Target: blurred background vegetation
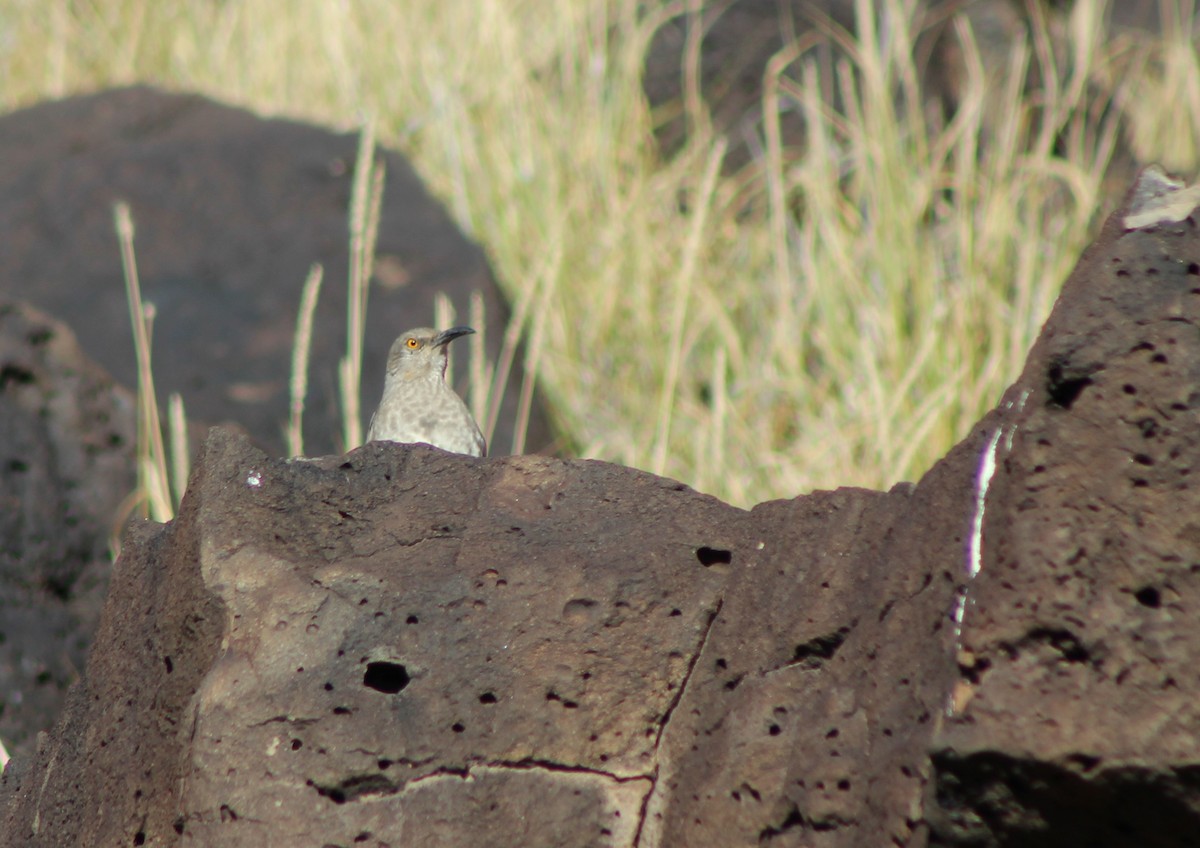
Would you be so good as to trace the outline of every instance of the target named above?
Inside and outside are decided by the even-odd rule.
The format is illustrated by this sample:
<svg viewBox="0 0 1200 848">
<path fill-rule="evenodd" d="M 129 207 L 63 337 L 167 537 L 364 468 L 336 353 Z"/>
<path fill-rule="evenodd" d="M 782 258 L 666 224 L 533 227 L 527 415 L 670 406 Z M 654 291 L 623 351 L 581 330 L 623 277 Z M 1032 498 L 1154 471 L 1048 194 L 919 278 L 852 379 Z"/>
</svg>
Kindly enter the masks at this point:
<svg viewBox="0 0 1200 848">
<path fill-rule="evenodd" d="M 509 299 L 533 304 L 522 330 L 537 353 L 538 381 L 572 452 L 665 474 L 741 506 L 843 484 L 879 487 L 920 476 L 990 409 L 1016 375 L 1067 274 L 1140 163 L 1156 162 L 1191 179 L 1200 139 L 1200 88 L 1194 4 L 1180 0 L 1138 4 L 1013 2 L 674 2 L 619 0 L 208 0 L 201 2 L 0 0 L 0 110 L 133 81 L 198 92 L 234 104 L 351 131 L 373 115 L 380 143 L 403 151 L 467 233 L 483 246 Z"/>
</svg>

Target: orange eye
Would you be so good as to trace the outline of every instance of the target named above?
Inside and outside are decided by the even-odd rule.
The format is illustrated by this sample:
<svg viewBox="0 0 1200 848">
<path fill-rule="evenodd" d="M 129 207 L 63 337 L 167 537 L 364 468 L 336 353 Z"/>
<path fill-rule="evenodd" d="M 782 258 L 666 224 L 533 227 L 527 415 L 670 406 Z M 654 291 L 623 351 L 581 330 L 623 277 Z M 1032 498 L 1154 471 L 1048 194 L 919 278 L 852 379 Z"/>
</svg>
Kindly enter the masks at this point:
<svg viewBox="0 0 1200 848">
<path fill-rule="evenodd" d="M 410 349 L 415 349 L 420 347 L 420 342 L 415 338 L 410 337 L 406 341 L 406 346 Z"/>
</svg>

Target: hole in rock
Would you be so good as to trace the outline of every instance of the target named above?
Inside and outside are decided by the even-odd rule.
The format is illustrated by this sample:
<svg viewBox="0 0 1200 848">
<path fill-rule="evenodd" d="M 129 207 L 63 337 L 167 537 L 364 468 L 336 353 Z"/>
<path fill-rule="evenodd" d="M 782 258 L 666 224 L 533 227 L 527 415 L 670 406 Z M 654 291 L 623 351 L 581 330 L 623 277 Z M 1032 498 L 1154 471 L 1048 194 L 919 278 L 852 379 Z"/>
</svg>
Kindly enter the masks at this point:
<svg viewBox="0 0 1200 848">
<path fill-rule="evenodd" d="M 1050 405 L 1059 407 L 1063 409 L 1070 409 L 1086 387 L 1092 384 L 1091 378 L 1084 373 L 1068 369 L 1063 362 L 1055 362 L 1050 366 L 1047 377 L 1047 391 Z"/>
<path fill-rule="evenodd" d="M 163 658 L 166 671 L 169 674 L 173 672 L 173 662 L 171 657 L 167 656 Z"/>
<path fill-rule="evenodd" d="M 145 844 L 145 833 L 142 831 L 138 831 L 135 835 L 133 841 L 133 845 L 140 846 Z"/>
<path fill-rule="evenodd" d="M 728 550 L 701 546 L 696 551 L 696 556 L 701 565 L 707 568 L 719 564 L 729 565 L 732 561 L 732 553 Z"/>
<path fill-rule="evenodd" d="M 42 589 L 55 598 L 62 601 L 68 601 L 71 597 L 71 584 L 69 580 L 57 578 L 47 578 L 41 581 L 41 585 Z"/>
<path fill-rule="evenodd" d="M 849 627 L 844 626 L 832 633 L 822 635 L 796 646 L 793 657 L 790 664 L 804 664 L 806 668 L 814 669 L 819 667 L 827 660 L 832 658 L 843 643 L 850 631 Z"/>
<path fill-rule="evenodd" d="M 400 692 L 407 686 L 411 679 L 405 667 L 400 664 L 384 661 L 375 661 L 367 664 L 363 680 L 363 685 L 387 694 L 394 694 Z"/>
<path fill-rule="evenodd" d="M 322 786 L 308 781 L 316 790 L 318 794 L 329 799 L 339 805 L 366 795 L 377 794 L 390 794 L 396 791 L 395 785 L 389 780 L 381 775 L 357 775 L 342 780 L 339 784 L 331 786 Z"/>
<path fill-rule="evenodd" d="M 482 704 L 488 705 L 497 703 L 497 698 L 495 694 L 489 691 L 490 692 L 485 692 L 479 696 L 479 702 Z"/>
<path fill-rule="evenodd" d="M 564 606 L 562 612 L 562 617 L 569 621 L 578 622 L 586 621 L 590 616 L 590 611 L 599 606 L 595 600 L 588 598 L 576 598 L 567 602 Z"/>
<path fill-rule="evenodd" d="M 406 619 L 406 623 L 410 625 L 415 625 L 419 623 L 419 618 L 415 615 L 409 615 Z"/>
<path fill-rule="evenodd" d="M 303 745 L 302 741 L 298 739 L 293 739 L 291 743 L 291 747 L 292 751 L 299 750 Z"/>
<path fill-rule="evenodd" d="M 1135 598 L 1139 604 L 1149 608 L 1155 609 L 1159 608 L 1161 601 L 1160 593 L 1158 589 L 1152 586 L 1147 586 L 1138 590 L 1135 594 Z"/>
<path fill-rule="evenodd" d="M 1196 262 L 1190 262 L 1187 267 L 1187 274 L 1192 275 L 1200 275 L 1200 265 Z"/>
<path fill-rule="evenodd" d="M 32 372 L 28 370 L 12 364 L 7 364 L 2 368 L 0 368 L 0 391 L 4 391 L 9 383 L 22 384 L 28 384 L 34 382 L 34 376 Z"/>
<path fill-rule="evenodd" d="M 456 722 L 451 727 L 452 731 L 456 733 L 461 733 L 465 731 L 465 726 L 460 722 Z"/>
<path fill-rule="evenodd" d="M 769 826 L 760 831 L 758 838 L 759 844 L 768 844 L 776 837 L 790 830 L 804 827 L 805 821 L 797 806 L 793 805 L 786 816 L 778 826 Z"/>
<path fill-rule="evenodd" d="M 1060 654 L 1063 659 L 1068 662 L 1086 662 L 1090 657 L 1090 652 L 1076 636 L 1067 630 L 1058 628 L 1037 628 L 1030 632 L 1028 639 L 1033 642 L 1040 642 L 1047 645 Z"/>
</svg>

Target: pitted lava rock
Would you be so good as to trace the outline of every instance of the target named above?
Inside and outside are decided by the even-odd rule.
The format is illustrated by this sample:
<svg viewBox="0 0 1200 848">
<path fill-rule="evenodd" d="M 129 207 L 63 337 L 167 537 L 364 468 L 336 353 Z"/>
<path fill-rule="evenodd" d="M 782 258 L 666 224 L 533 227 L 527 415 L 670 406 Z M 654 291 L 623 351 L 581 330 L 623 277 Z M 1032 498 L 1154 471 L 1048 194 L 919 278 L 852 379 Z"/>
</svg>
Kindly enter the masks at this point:
<svg viewBox="0 0 1200 848">
<path fill-rule="evenodd" d="M 604 463 L 529 456 L 479 460 L 426 447 L 377 444 L 313 462 L 272 460 L 231 430 L 211 431 L 178 518 L 168 526 L 137 525 L 118 564 L 89 666 L 44 745 L 4 775 L 2 845 L 164 845 L 861 846 L 1194 845 L 1200 830 L 1200 737 L 1197 497 L 1189 482 L 1199 449 L 1200 237 L 1191 214 L 1128 226 L 1191 195 L 1144 174 L 1138 188 L 1166 185 L 1161 199 L 1134 192 L 1079 263 L 1020 379 L 986 418 L 915 486 L 822 492 L 741 511 L 665 479 Z"/>
</svg>

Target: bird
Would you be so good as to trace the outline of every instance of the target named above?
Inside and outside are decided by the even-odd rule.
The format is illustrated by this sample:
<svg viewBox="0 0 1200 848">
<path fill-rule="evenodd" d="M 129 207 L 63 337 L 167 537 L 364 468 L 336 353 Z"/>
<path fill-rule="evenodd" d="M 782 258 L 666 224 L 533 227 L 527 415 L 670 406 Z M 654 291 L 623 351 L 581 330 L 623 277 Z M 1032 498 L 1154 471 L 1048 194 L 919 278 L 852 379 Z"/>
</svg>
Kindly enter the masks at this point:
<svg viewBox="0 0 1200 848">
<path fill-rule="evenodd" d="M 404 443 L 425 443 L 450 452 L 479 457 L 486 456 L 486 443 L 477 423 L 463 401 L 445 381 L 448 358 L 448 344 L 455 339 L 476 332 L 472 327 L 457 326 L 439 332 L 431 328 L 415 328 L 402 333 L 392 344 L 388 357 L 382 399 L 370 422 L 366 441 L 383 440 Z"/>
</svg>

